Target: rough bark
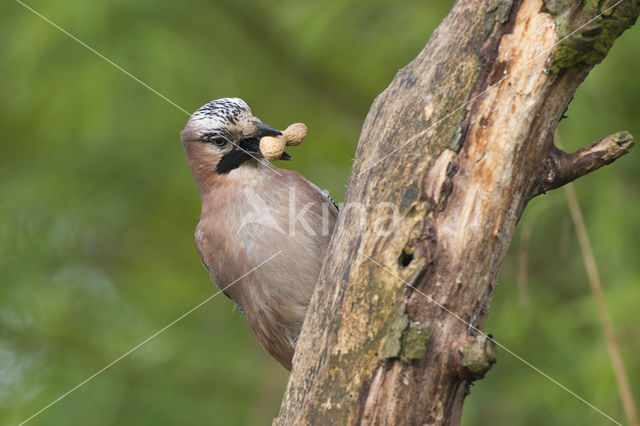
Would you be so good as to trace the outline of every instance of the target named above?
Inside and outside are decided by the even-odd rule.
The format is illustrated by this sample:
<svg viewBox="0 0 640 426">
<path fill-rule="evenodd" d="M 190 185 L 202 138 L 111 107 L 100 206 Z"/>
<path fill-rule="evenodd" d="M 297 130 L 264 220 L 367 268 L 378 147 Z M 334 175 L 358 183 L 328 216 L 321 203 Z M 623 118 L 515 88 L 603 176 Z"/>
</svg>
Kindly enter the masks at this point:
<svg viewBox="0 0 640 426">
<path fill-rule="evenodd" d="M 398 73 L 390 85 L 374 102 L 364 124 L 342 211 L 298 342 L 292 374 L 276 424 L 458 424 L 470 382 L 483 376 L 495 360 L 491 343 L 466 323 L 482 329 L 498 275 L 515 227 L 528 201 L 535 195 L 568 182 L 626 153 L 632 142 L 628 134 L 606 138 L 574 154 L 565 154 L 553 146 L 553 132 L 574 92 L 594 64 L 602 60 L 618 34 L 634 23 L 640 11 L 640 0 L 625 0 L 616 6 L 610 1 L 541 0 L 505 1 L 459 0 L 415 60 Z M 394 228 L 388 229 L 393 220 L 382 220 L 391 204 L 398 207 Z"/>
</svg>

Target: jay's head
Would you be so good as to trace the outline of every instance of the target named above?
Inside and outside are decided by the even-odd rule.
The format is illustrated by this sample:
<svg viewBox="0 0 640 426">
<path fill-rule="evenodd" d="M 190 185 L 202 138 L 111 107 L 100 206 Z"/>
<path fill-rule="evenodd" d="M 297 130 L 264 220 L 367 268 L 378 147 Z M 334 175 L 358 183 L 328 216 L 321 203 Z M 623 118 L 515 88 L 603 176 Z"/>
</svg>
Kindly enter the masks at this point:
<svg viewBox="0 0 640 426">
<path fill-rule="evenodd" d="M 215 173 L 222 175 L 227 174 L 245 164 L 256 165 L 261 156 L 259 146 L 260 137 L 272 136 L 281 134 L 278 130 L 261 122 L 258 118 L 254 116 L 246 103 L 238 98 L 223 98 L 209 102 L 192 114 L 181 134 L 182 142 L 190 162 L 197 160 L 198 163 L 212 165 Z M 288 155 L 284 153 L 281 159 L 290 159 Z"/>
</svg>

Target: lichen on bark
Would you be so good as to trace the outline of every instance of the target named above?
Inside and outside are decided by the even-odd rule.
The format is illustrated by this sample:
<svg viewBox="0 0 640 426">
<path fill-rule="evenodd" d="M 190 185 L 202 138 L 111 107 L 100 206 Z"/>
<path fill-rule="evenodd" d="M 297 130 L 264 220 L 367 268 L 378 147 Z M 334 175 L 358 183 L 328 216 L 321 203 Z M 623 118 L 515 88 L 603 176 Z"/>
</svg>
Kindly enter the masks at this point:
<svg viewBox="0 0 640 426">
<path fill-rule="evenodd" d="M 402 349 L 399 356 L 400 360 L 405 363 L 410 363 L 414 360 L 422 359 L 426 352 L 427 344 L 431 334 L 431 328 L 432 327 L 415 322 L 411 322 L 403 335 L 402 344 Z"/>
<path fill-rule="evenodd" d="M 380 354 L 380 359 L 391 359 L 398 358 L 403 362 L 408 364 L 415 360 L 423 358 L 426 352 L 426 348 L 431 332 L 431 327 L 410 320 L 405 312 L 407 304 L 403 303 L 397 315 L 393 317 L 389 323 L 387 335 Z"/>
<path fill-rule="evenodd" d="M 491 339 L 486 335 L 481 335 L 472 343 L 461 348 L 462 358 L 462 366 L 468 370 L 474 380 L 481 379 L 488 372 L 492 365 L 496 362 L 495 345 Z"/>
<path fill-rule="evenodd" d="M 390 86 L 375 100 L 364 124 L 344 202 L 364 205 L 362 212 L 342 210 L 297 346 L 293 371 L 276 424 L 459 424 L 469 381 L 488 369 L 493 359 L 482 345 L 460 346 L 475 341 L 459 318 L 475 318 L 473 325 L 482 331 L 496 282 L 510 240 L 549 151 L 557 123 L 574 91 L 590 70 L 579 55 L 563 55 L 563 49 L 574 48 L 576 37 L 557 53 L 558 75 L 549 72 L 556 43 L 608 7 L 598 0 L 596 13 L 582 3 L 571 0 L 459 0 L 415 60 L 399 72 Z M 608 49 L 610 31 L 620 32 L 635 19 L 638 0 L 624 0 L 612 15 L 606 15 L 605 34 L 597 29 L 581 33 L 587 44 L 600 43 Z M 389 234 L 374 232 L 382 202 L 397 205 L 400 220 Z M 577 65 L 564 72 L 558 72 L 573 62 Z M 631 13 L 621 10 L 631 2 Z M 620 22 L 619 13 L 629 18 Z"/>
<path fill-rule="evenodd" d="M 576 7 L 575 2 L 567 0 L 548 0 L 544 3 L 547 9 L 554 17 L 556 23 L 559 42 L 554 53 L 550 68 L 552 72 L 556 74 L 565 69 L 580 63 L 588 65 L 594 65 L 602 61 L 615 41 L 623 31 L 632 26 L 640 13 L 640 0 L 596 0 L 586 1 L 583 8 Z"/>
</svg>

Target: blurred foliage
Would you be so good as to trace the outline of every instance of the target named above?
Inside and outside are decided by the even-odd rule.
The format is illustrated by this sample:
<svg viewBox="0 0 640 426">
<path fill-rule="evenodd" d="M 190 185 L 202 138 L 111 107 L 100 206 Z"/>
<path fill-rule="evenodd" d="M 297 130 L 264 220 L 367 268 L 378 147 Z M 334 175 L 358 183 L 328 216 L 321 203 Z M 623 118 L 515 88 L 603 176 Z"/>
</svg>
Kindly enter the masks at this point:
<svg viewBox="0 0 640 426">
<path fill-rule="evenodd" d="M 16 425 L 214 293 L 197 255 L 192 235 L 199 213 L 199 200 L 178 139 L 186 115 L 20 5 L 6 0 L 0 8 L 0 124 L 3 130 L 0 151 L 0 423 Z M 181 2 L 32 0 L 28 4 L 190 112 L 215 97 L 242 96 L 263 121 L 282 128 L 293 121 L 305 121 L 311 130 L 307 143 L 296 149 L 289 164 L 341 200 L 361 127 L 371 101 L 420 50 L 451 4 L 443 1 L 279 1 L 188 0 Z M 225 297 L 216 297 L 33 419 L 29 424 L 156 425 L 201 424 L 240 425 L 269 424 L 279 407 L 288 374 L 262 351 L 241 316 Z M 502 343 L 618 420 L 623 418 L 610 363 L 561 189 L 533 201 L 522 219 L 533 229 L 529 252 L 528 303 L 522 304 L 516 284 L 520 226 L 501 275 L 486 328 Z M 640 297 L 640 210 L 639 183 L 640 157 L 636 152 L 576 183 L 633 389 L 640 396 L 640 330 L 637 326 Z M 462 424 L 578 425 L 607 423 L 606 419 L 500 349 L 498 365 L 471 389 Z M 566 148 L 575 149 L 594 139 L 625 128 L 640 137 L 638 114 L 640 25 L 623 34 L 604 63 L 596 68 L 579 90 L 559 130 Z"/>
</svg>

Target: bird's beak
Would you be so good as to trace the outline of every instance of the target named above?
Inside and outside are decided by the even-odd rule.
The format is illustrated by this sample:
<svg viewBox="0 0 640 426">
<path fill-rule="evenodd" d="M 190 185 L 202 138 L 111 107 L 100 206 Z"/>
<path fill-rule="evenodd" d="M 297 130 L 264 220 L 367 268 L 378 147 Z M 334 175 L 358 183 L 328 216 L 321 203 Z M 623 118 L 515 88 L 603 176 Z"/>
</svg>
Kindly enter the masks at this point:
<svg viewBox="0 0 640 426">
<path fill-rule="evenodd" d="M 280 131 L 275 128 L 265 124 L 261 123 L 257 122 L 259 123 L 256 123 L 257 131 L 255 135 L 253 135 L 259 139 L 265 136 L 277 136 L 282 134 Z"/>
<path fill-rule="evenodd" d="M 241 149 L 246 151 L 259 157 L 262 157 L 259 146 L 260 138 L 267 136 L 277 136 L 283 134 L 274 127 L 258 122 L 255 123 L 257 128 L 256 132 L 241 139 L 238 144 Z M 289 160 L 292 158 L 287 153 L 283 153 L 280 159 L 285 160 Z"/>
</svg>

